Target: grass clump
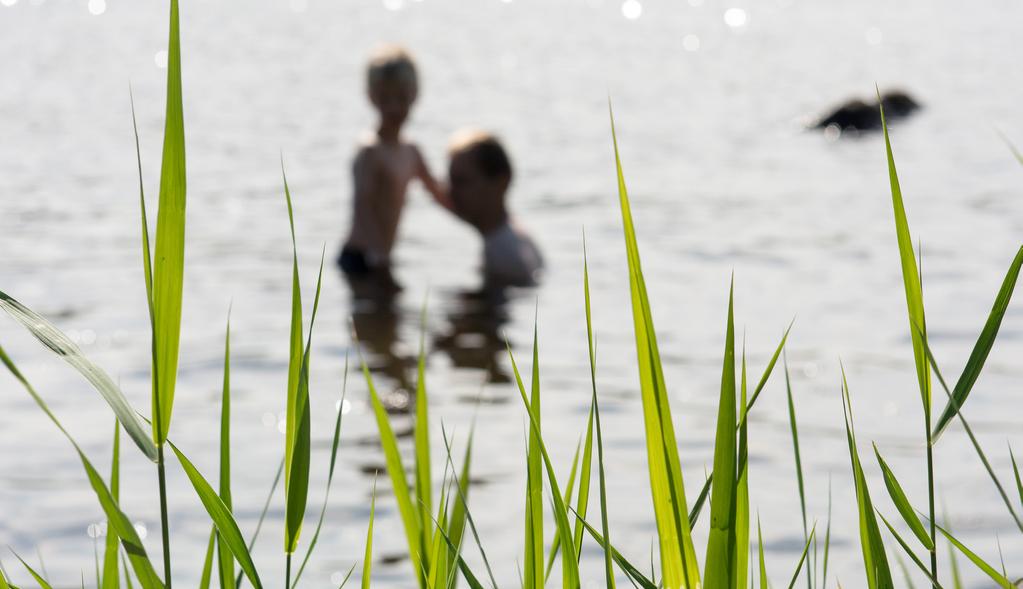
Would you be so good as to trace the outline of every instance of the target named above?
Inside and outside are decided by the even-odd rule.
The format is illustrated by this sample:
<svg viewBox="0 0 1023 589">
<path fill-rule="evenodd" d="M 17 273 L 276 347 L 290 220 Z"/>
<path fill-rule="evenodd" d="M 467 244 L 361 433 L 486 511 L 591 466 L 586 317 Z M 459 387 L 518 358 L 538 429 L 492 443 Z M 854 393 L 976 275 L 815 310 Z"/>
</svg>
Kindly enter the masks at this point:
<svg viewBox="0 0 1023 589">
<path fill-rule="evenodd" d="M 327 518 L 327 503 L 340 445 L 342 413 L 335 418 L 324 500 L 313 533 L 301 552 L 312 465 L 310 379 L 313 333 L 322 283 L 323 257 L 306 332 L 291 192 L 281 168 L 292 243 L 291 317 L 283 458 L 255 529 L 247 540 L 235 519 L 231 483 L 231 350 L 230 319 L 225 330 L 218 483 L 216 489 L 170 437 L 180 338 L 184 261 L 186 183 L 178 2 L 170 0 L 167 109 L 154 254 L 150 245 L 139 155 L 143 264 L 152 342 L 152 415 L 143 418 L 103 369 L 89 360 L 63 332 L 14 298 L 0 291 L 0 307 L 48 348 L 75 368 L 98 392 L 116 417 L 110 477 L 105 479 L 1 346 L 0 361 L 72 446 L 109 524 L 101 560 L 97 554 L 95 586 L 104 589 L 140 586 L 144 589 L 171 588 L 173 579 L 164 451 L 168 445 L 207 513 L 211 529 L 199 587 L 240 588 L 245 582 L 258 589 L 265 583 L 251 554 L 280 479 L 284 481 L 283 559 L 286 589 L 299 585 Z M 752 435 L 748 417 L 783 354 L 791 328 L 787 328 L 755 386 L 750 390 L 745 345 L 736 346 L 733 282 L 729 292 L 712 468 L 692 503 L 688 502 L 673 417 L 612 117 L 611 126 L 619 200 L 624 229 L 650 491 L 657 537 L 649 575 L 614 546 L 609 518 L 605 459 L 598 394 L 594 328 L 584 239 L 583 294 L 591 385 L 588 417 L 565 484 L 561 485 L 542 430 L 540 356 L 535 324 L 528 387 L 510 348 L 509 357 L 529 428 L 524 454 L 526 475 L 522 531 L 524 547 L 520 583 L 524 589 L 537 589 L 559 582 L 552 578 L 557 567 L 562 588 L 581 588 L 580 560 L 587 535 L 602 553 L 604 584 L 613 589 L 621 578 L 641 588 L 740 589 L 757 584 L 769 588 L 762 528 L 756 517 L 757 552 L 753 554 L 749 463 Z M 922 280 L 886 124 L 884 132 L 896 234 L 926 441 L 927 511 L 919 511 L 876 444 L 873 449 L 889 499 L 910 534 L 901 533 L 872 498 L 855 433 L 852 398 L 843 368 L 839 386 L 855 497 L 865 585 L 872 589 L 895 587 L 890 562 L 893 557 L 911 586 L 910 562 L 935 588 L 943 585 L 937 540 L 943 539 L 949 547 L 948 570 L 955 588 L 961 585 L 957 553 L 999 587 L 1016 587 L 1004 566 L 997 569 L 936 521 L 934 447 L 953 420 L 959 420 L 1020 533 L 1023 486 L 1015 458 L 1009 448 L 1019 503 L 1005 489 L 962 411 L 993 347 L 1023 265 L 1023 247 L 1016 253 L 972 352 L 953 388 L 947 385 L 928 343 Z M 473 589 L 498 586 L 469 507 L 472 433 L 460 466 L 456 467 L 447 430 L 442 429 L 444 460 L 439 488 L 434 490 L 435 466 L 431 459 L 425 341 L 421 340 L 417 372 L 412 469 L 406 468 L 397 439 L 366 363 L 361 362 L 395 500 L 404 530 L 411 573 L 420 589 L 453 589 L 461 581 Z M 157 465 L 161 522 L 160 557 L 153 558 L 120 505 L 121 430 L 142 454 Z M 795 403 L 786 363 L 783 359 L 803 544 L 787 585 L 794 588 L 805 570 L 807 589 L 828 587 L 831 517 L 830 498 L 822 552 L 818 559 L 818 525 L 808 517 Z M 362 588 L 370 587 L 376 495 L 374 484 L 361 567 Z M 692 532 L 709 499 L 709 535 L 700 557 Z M 485 568 L 481 575 L 464 558 L 467 530 Z M 590 522 L 591 480 L 597 472 L 600 527 Z M 936 421 L 932 421 L 934 377 L 948 401 Z M 15 555 L 34 584 L 50 588 L 46 575 Z M 10 573 L 0 567 L 0 589 L 15 588 Z M 896 542 L 886 544 L 878 519 Z M 546 520 L 554 519 L 553 536 L 545 535 Z M 348 369 L 347 358 L 341 396 L 344 402 Z M 343 587 L 359 563 L 354 557 Z"/>
</svg>

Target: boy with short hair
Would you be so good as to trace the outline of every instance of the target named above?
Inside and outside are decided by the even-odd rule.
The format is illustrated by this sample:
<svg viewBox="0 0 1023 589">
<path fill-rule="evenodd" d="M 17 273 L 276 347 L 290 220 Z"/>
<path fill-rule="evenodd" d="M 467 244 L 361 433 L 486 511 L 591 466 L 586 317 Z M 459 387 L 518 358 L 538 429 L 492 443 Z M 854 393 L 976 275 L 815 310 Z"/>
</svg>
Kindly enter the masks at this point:
<svg viewBox="0 0 1023 589">
<path fill-rule="evenodd" d="M 526 232 L 514 222 L 507 208 L 506 197 L 513 175 L 511 163 L 503 146 L 494 135 L 479 130 L 464 130 L 455 135 L 449 147 L 449 196 L 453 212 L 476 229 L 484 239 L 484 267 L 485 287 L 515 286 L 531 286 L 537 283 L 544 263 L 539 249 Z"/>
<path fill-rule="evenodd" d="M 369 99 L 379 115 L 379 123 L 375 133 L 362 141 L 353 163 L 354 194 L 351 229 L 338 260 L 341 269 L 350 277 L 378 277 L 396 287 L 390 272 L 391 258 L 408 185 L 414 179 L 419 179 L 435 200 L 446 206 L 447 199 L 444 190 L 431 174 L 417 146 L 402 137 L 401 130 L 418 95 L 418 78 L 415 64 L 407 51 L 400 47 L 391 45 L 379 48 L 372 56 L 367 68 L 367 91 Z"/>
</svg>

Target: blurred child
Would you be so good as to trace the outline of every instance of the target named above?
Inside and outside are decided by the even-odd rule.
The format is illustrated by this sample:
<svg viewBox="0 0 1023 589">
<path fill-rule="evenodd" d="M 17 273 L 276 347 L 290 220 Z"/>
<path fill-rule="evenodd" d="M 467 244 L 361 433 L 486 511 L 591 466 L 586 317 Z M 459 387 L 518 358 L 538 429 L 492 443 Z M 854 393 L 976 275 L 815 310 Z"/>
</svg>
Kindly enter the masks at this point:
<svg viewBox="0 0 1023 589">
<path fill-rule="evenodd" d="M 418 83 L 416 68 L 411 56 L 400 46 L 384 46 L 374 53 L 367 67 L 367 96 L 380 117 L 376 131 L 362 140 L 353 163 L 354 193 L 351 229 L 338 260 L 341 269 L 351 278 L 377 278 L 392 287 L 398 287 L 391 275 L 391 254 L 395 241 L 408 185 L 412 179 L 418 179 L 435 200 L 446 206 L 447 198 L 444 190 L 431 174 L 417 146 L 402 137 L 401 130 L 417 97 Z"/>
</svg>

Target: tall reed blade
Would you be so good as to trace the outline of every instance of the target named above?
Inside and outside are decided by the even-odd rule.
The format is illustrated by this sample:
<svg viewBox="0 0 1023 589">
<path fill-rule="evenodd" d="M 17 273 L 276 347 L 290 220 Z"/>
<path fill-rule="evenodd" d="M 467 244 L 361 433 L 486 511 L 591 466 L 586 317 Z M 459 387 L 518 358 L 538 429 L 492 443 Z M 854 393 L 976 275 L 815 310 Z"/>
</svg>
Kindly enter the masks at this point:
<svg viewBox="0 0 1023 589">
<path fill-rule="evenodd" d="M 108 518 L 102 574 L 102 589 L 119 589 L 120 585 L 118 556 L 119 538 L 113 525 Z M 120 424 L 115 420 L 114 425 L 113 448 L 110 482 L 109 486 L 112 498 L 115 502 L 119 502 L 120 470 Z"/>
<path fill-rule="evenodd" d="M 525 526 L 524 589 L 542 589 L 545 583 L 543 561 L 544 536 L 543 531 L 543 484 L 541 459 L 539 448 L 540 415 L 541 415 L 538 378 L 538 357 L 536 349 L 537 330 L 534 324 L 534 343 L 533 366 L 534 377 L 529 398 L 526 403 L 527 409 L 531 415 L 535 413 L 537 421 L 537 428 L 530 428 L 527 449 L 527 471 L 525 505 Z M 525 390 L 516 372 L 520 389 Z M 557 494 L 557 487 L 553 487 L 552 494 Z"/>
<path fill-rule="evenodd" d="M 629 270 L 630 287 L 640 380 L 651 491 L 657 527 L 664 584 L 668 587 L 697 588 L 701 582 L 688 518 L 683 479 L 668 396 L 662 370 L 651 311 L 641 267 L 639 251 L 616 137 L 613 114 L 609 105 L 619 196 Z"/>
<path fill-rule="evenodd" d="M 982 571 L 1000 587 L 1007 589 L 1015 589 L 1016 585 L 999 572 L 956 538 L 949 532 L 940 526 L 936 528 L 945 536 L 947 540 L 980 570 Z"/>
<path fill-rule="evenodd" d="M 230 349 L 230 309 L 225 333 L 224 366 L 221 407 L 219 495 L 228 511 L 233 510 L 231 486 L 231 457 L 230 452 L 231 442 L 230 359 L 231 354 Z M 217 535 L 219 584 L 221 589 L 230 589 L 233 585 L 235 570 L 233 558 L 229 546 Z"/>
<path fill-rule="evenodd" d="M 375 512 L 376 486 L 375 482 L 373 492 L 371 499 L 370 512 L 365 544 L 365 549 L 362 572 L 361 585 L 362 589 L 370 589 L 372 551 L 373 531 Z"/>
</svg>

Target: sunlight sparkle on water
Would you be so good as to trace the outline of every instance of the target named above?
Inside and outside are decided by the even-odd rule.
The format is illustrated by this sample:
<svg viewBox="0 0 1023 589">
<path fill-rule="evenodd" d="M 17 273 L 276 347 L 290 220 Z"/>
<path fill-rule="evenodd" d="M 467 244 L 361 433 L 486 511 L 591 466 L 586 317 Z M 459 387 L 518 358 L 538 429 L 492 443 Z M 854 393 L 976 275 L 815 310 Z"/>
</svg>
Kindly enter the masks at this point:
<svg viewBox="0 0 1023 589">
<path fill-rule="evenodd" d="M 297 13 L 303 13 L 307 11 L 308 5 L 307 0 L 290 0 L 289 5 L 291 11 Z"/>
<path fill-rule="evenodd" d="M 17 0 L 0 0 L 0 4 L 1 4 L 8 7 L 12 6 L 17 3 Z"/>
<path fill-rule="evenodd" d="M 748 19 L 746 11 L 741 8 L 734 7 L 726 10 L 723 15 L 724 21 L 729 27 L 736 28 L 740 28 L 746 25 Z"/>
<path fill-rule="evenodd" d="M 166 50 L 159 50 L 154 56 L 154 62 L 156 66 L 161 69 L 166 69 L 168 60 L 168 55 Z"/>
<path fill-rule="evenodd" d="M 87 7 L 90 14 L 97 16 L 103 14 L 106 9 L 106 0 L 89 0 Z"/>
<path fill-rule="evenodd" d="M 623 16 L 630 20 L 638 19 L 642 13 L 642 4 L 637 0 L 625 0 L 621 8 Z"/>
<path fill-rule="evenodd" d="M 397 11 L 401 9 L 404 4 L 404 0 L 383 0 L 383 4 L 386 9 L 392 11 Z"/>
<path fill-rule="evenodd" d="M 684 49 L 687 51 L 694 52 L 700 49 L 700 41 L 699 37 L 693 34 L 688 34 L 684 36 L 682 41 Z"/>
<path fill-rule="evenodd" d="M 352 409 L 352 403 L 346 399 L 342 401 L 337 401 L 335 404 L 335 411 L 340 411 L 344 415 L 348 414 Z"/>
</svg>

